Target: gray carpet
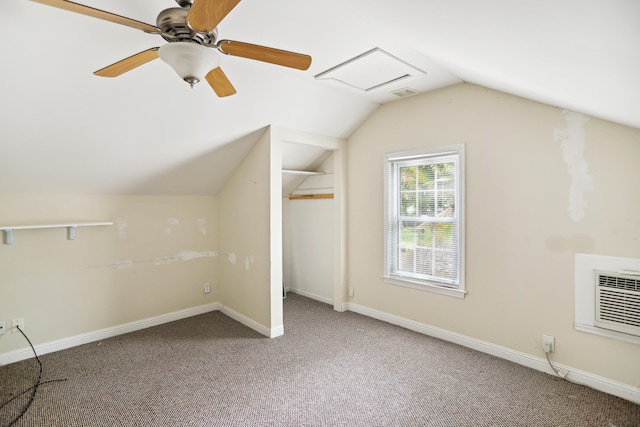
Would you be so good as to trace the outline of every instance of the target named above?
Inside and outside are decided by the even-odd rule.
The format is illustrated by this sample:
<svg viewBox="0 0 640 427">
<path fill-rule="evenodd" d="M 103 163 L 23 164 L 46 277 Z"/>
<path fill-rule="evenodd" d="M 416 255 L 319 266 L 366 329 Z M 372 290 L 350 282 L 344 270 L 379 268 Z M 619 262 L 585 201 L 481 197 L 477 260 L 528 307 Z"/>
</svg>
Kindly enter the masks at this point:
<svg viewBox="0 0 640 427">
<path fill-rule="evenodd" d="M 66 379 L 41 385 L 30 408 L 15 425 L 20 426 L 401 426 L 575 426 L 629 427 L 640 425 L 640 406 L 497 358 L 429 337 L 353 313 L 336 313 L 331 306 L 290 293 L 285 300 L 285 336 L 269 340 L 217 311 L 39 357 L 44 365 L 42 381 Z M 0 368 L 0 405 L 32 386 L 38 377 L 38 365 L 33 358 Z M 4 427 L 22 412 L 31 397 L 28 391 L 0 409 L 0 426 Z"/>
</svg>

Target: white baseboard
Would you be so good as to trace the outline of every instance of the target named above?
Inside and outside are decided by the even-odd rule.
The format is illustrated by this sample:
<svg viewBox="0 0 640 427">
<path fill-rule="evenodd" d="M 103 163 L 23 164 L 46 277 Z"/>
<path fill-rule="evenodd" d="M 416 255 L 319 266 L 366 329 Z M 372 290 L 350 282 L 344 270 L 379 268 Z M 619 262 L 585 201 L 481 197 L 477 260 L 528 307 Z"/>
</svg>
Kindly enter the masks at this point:
<svg viewBox="0 0 640 427">
<path fill-rule="evenodd" d="M 545 358 L 535 356 L 491 343 L 446 330 L 352 303 L 347 303 L 345 308 L 350 311 L 403 327 L 407 329 L 450 342 L 517 363 L 530 368 L 550 374 L 555 375 Z M 621 398 L 640 404 L 640 388 L 619 382 L 584 371 L 560 364 L 554 363 L 557 370 L 565 369 L 569 372 L 566 379 Z"/>
<path fill-rule="evenodd" d="M 256 331 L 270 338 L 274 338 L 280 336 L 284 334 L 284 327 L 282 326 L 275 328 L 270 328 L 224 305 L 220 305 L 219 310 L 224 314 L 231 318 Z"/>
<path fill-rule="evenodd" d="M 178 320 L 213 311 L 219 310 L 226 315 L 254 330 L 270 338 L 274 338 L 284 334 L 284 327 L 270 328 L 261 324 L 246 316 L 228 307 L 216 302 L 149 318 L 90 332 L 36 345 L 34 347 L 38 355 L 46 354 L 105 339 Z M 33 357 L 33 351 L 29 346 L 24 348 L 0 354 L 0 366 L 20 361 Z"/>
<path fill-rule="evenodd" d="M 331 305 L 333 305 L 333 299 L 331 298 L 322 297 L 322 296 L 305 291 L 299 289 L 293 288 L 288 288 L 287 291 L 298 294 L 305 297 Z"/>
<path fill-rule="evenodd" d="M 217 303 L 212 303 L 99 330 L 33 346 L 39 355 L 62 350 L 100 340 L 217 310 L 250 328 L 270 338 L 274 338 L 284 334 L 284 327 L 269 328 L 230 308 Z M 344 309 L 403 327 L 410 330 L 457 344 L 517 363 L 524 366 L 554 375 L 553 371 L 549 366 L 545 358 L 534 356 L 505 347 L 425 324 L 352 303 L 345 303 Z M 640 404 L 640 388 L 636 387 L 567 366 L 555 363 L 556 369 L 564 369 L 568 371 L 567 379 L 624 399 Z M 34 356 L 30 346 L 10 352 L 0 354 L 0 366 L 17 362 Z"/>
<path fill-rule="evenodd" d="M 220 306 L 219 303 L 212 303 L 165 314 L 120 325 L 69 337 L 36 345 L 34 347 L 38 355 L 49 353 L 66 349 L 80 345 L 105 339 L 131 332 L 198 315 L 213 311 L 218 310 Z M 16 362 L 33 357 L 33 350 L 29 347 L 24 348 L 1 354 L 0 355 L 0 366 Z"/>
</svg>

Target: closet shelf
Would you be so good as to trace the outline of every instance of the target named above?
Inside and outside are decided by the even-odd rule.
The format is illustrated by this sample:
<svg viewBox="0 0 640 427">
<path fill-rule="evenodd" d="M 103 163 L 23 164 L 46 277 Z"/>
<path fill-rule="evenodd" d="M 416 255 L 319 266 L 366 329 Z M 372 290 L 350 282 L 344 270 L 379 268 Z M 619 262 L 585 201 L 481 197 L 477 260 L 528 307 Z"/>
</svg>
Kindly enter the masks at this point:
<svg viewBox="0 0 640 427">
<path fill-rule="evenodd" d="M 0 226 L 0 230 L 4 231 L 4 244 L 9 245 L 13 244 L 14 239 L 13 234 L 14 230 L 38 229 L 55 228 L 67 228 L 68 231 L 67 236 L 68 240 L 75 240 L 75 231 L 77 227 L 100 226 L 104 226 L 113 225 L 113 222 L 109 221 L 95 221 L 91 222 L 83 221 L 77 222 L 70 222 L 50 224 L 41 224 L 19 225 Z"/>
<path fill-rule="evenodd" d="M 323 175 L 326 173 L 322 172 L 307 171 L 295 170 L 289 170 L 283 169 L 282 172 L 283 174 L 294 175 L 303 175 L 308 176 Z"/>
</svg>

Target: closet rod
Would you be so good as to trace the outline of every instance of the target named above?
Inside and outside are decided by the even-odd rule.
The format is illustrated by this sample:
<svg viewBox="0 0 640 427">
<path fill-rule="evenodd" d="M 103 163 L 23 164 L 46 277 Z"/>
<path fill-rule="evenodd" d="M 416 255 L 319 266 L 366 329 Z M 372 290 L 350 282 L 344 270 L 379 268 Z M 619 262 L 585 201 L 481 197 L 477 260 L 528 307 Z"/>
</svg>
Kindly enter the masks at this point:
<svg viewBox="0 0 640 427">
<path fill-rule="evenodd" d="M 287 198 L 291 200 L 315 199 L 332 199 L 334 198 L 334 194 L 330 193 L 325 193 L 327 194 L 299 194 L 285 195 L 282 197 Z"/>
</svg>

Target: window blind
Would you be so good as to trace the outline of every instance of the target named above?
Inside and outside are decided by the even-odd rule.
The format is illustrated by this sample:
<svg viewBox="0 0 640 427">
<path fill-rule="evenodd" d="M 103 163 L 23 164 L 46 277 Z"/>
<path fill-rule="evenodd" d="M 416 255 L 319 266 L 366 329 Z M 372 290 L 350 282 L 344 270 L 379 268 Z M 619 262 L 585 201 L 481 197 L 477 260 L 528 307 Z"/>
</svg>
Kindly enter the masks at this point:
<svg viewBox="0 0 640 427">
<path fill-rule="evenodd" d="M 442 151 L 436 150 L 426 150 L 415 152 L 395 153 L 386 156 L 385 225 L 386 276 L 419 283 L 427 283 L 450 288 L 459 289 L 461 285 L 462 267 L 461 253 L 462 183 L 461 154 L 459 149 Z"/>
</svg>

